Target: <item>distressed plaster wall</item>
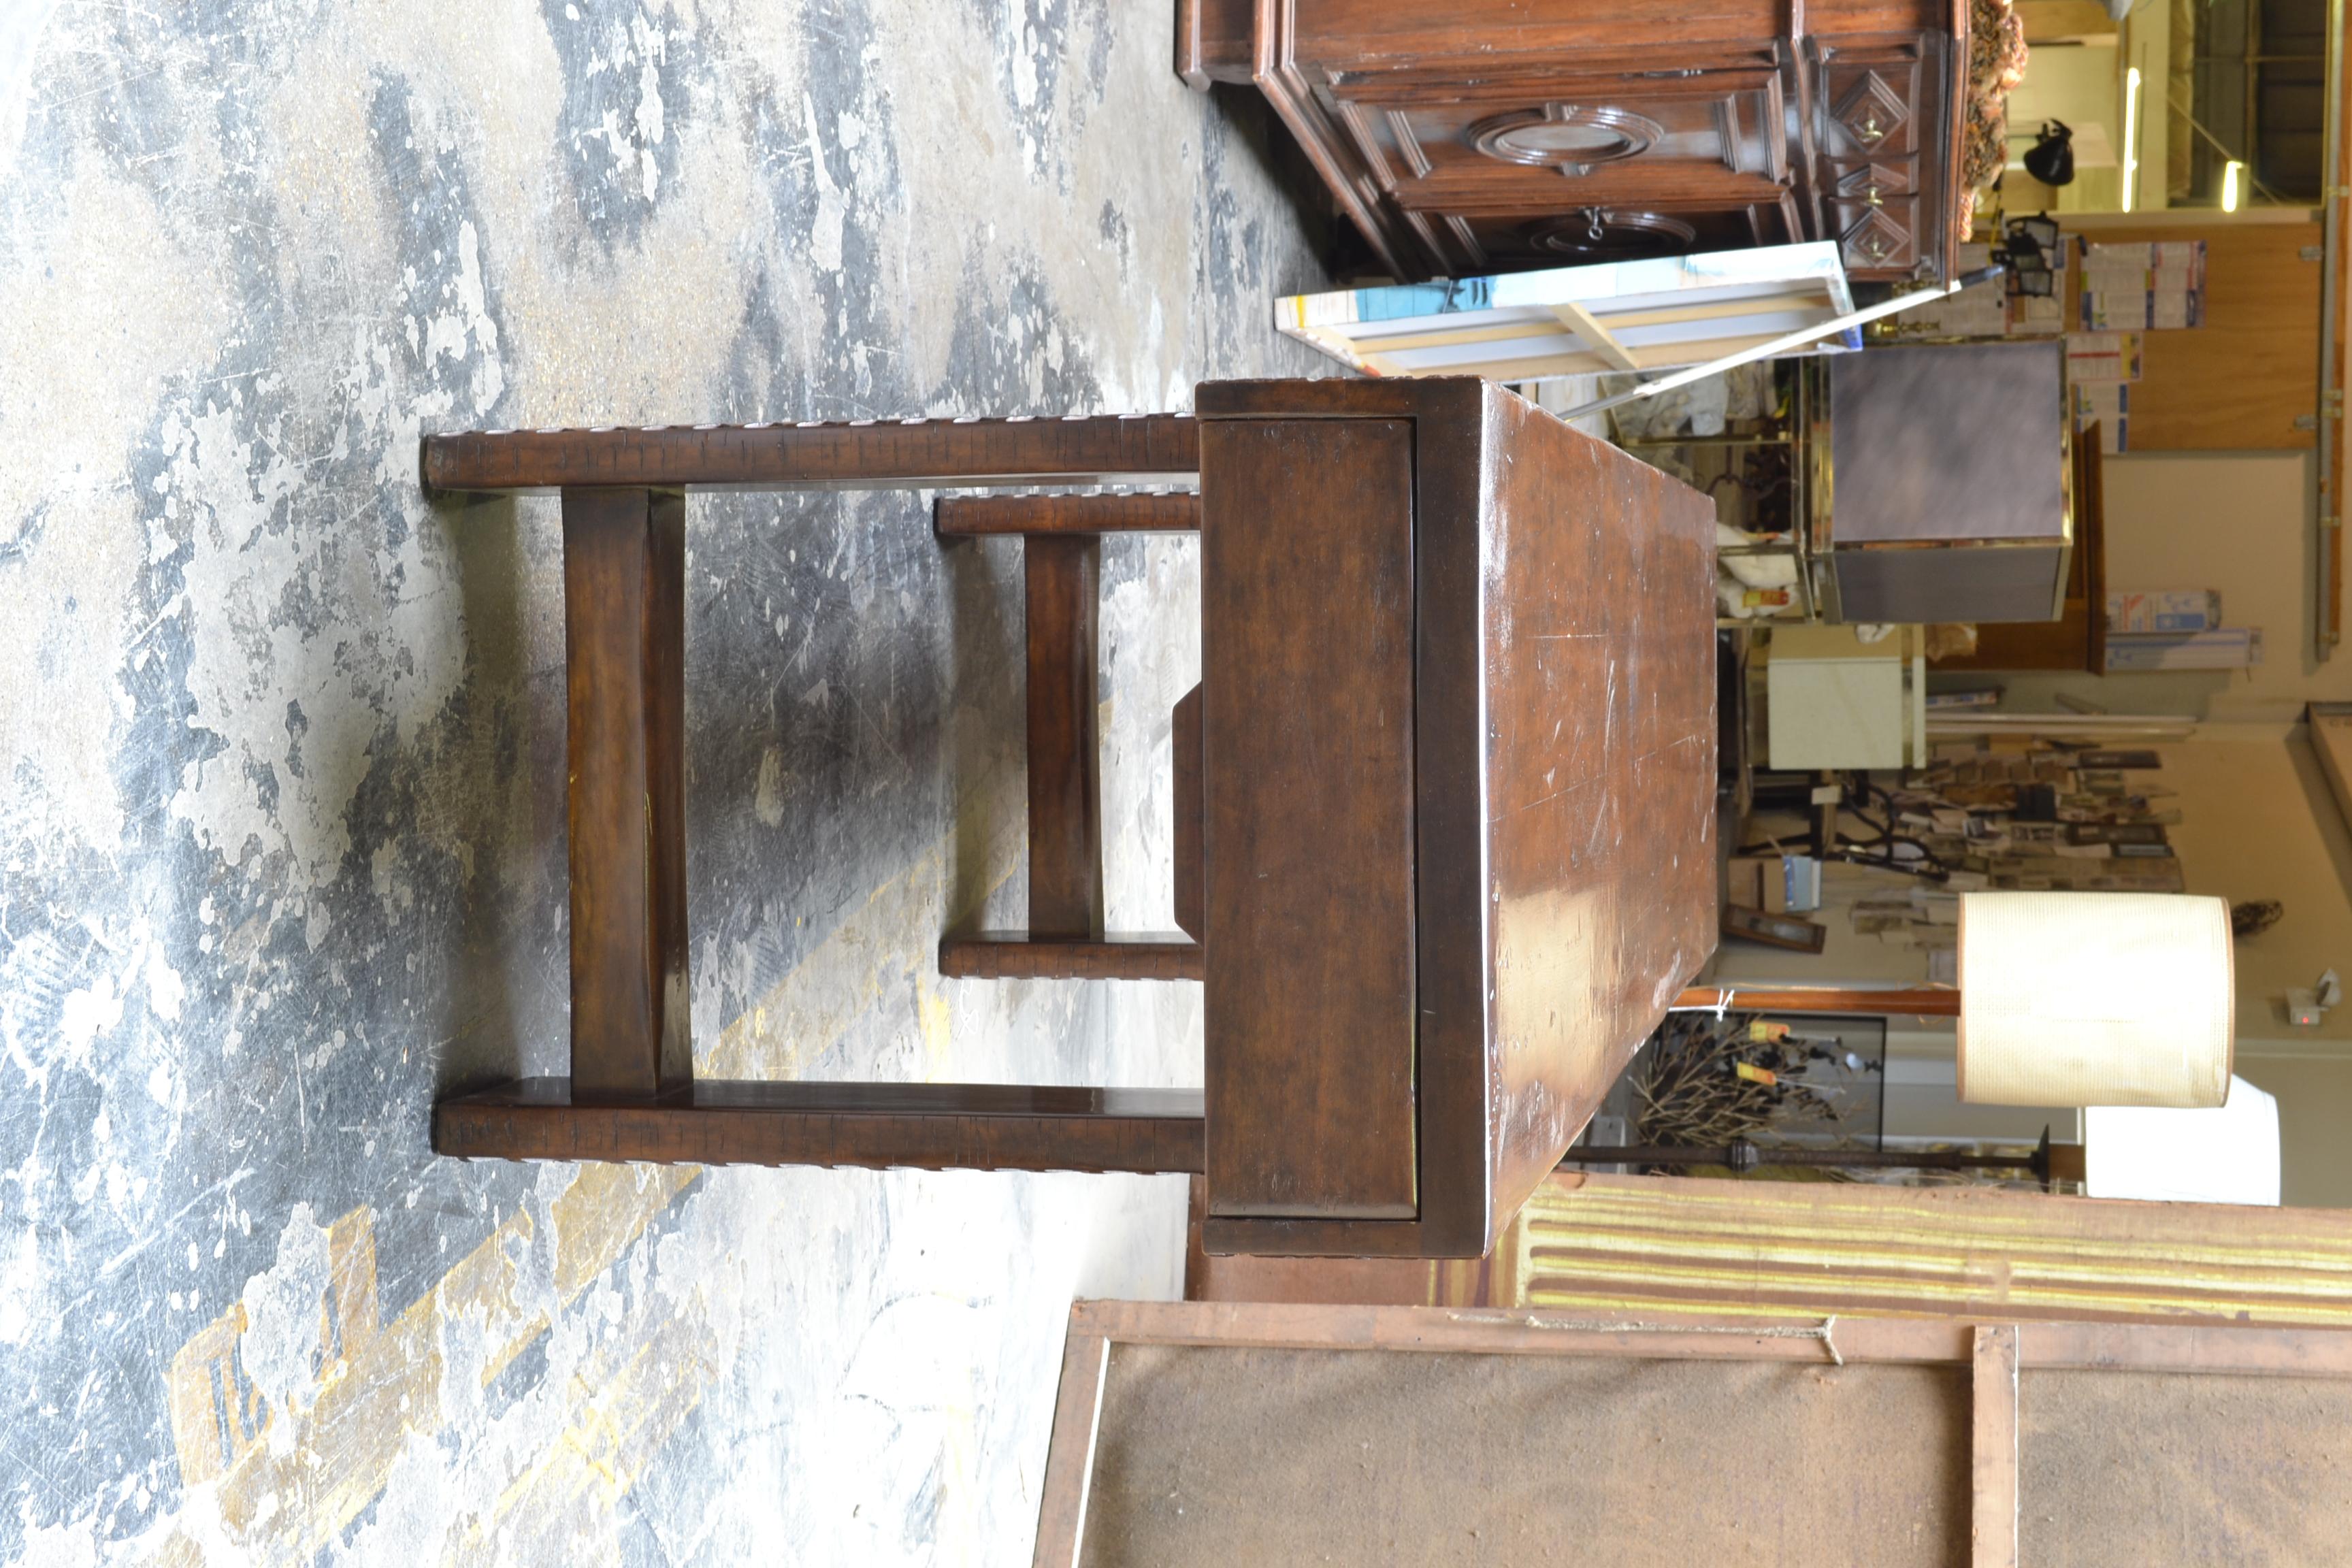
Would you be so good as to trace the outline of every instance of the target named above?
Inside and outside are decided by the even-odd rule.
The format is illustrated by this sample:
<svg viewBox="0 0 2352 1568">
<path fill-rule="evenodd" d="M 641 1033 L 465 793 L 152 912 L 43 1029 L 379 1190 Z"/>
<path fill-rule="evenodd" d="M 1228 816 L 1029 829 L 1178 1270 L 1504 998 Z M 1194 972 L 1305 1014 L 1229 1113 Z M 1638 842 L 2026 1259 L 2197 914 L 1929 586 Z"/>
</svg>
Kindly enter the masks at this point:
<svg viewBox="0 0 2352 1568">
<path fill-rule="evenodd" d="M 1170 73 L 1167 0 L 616 4 L 604 0 L 208 0 L 162 7 L 0 0 L 0 1559 L 39 1563 L 1016 1562 L 1027 1555 L 1066 1300 L 1176 1289 L 1183 1192 L 1173 1179 L 466 1165 L 429 1155 L 427 1107 L 451 1083 L 562 1067 L 565 1018 L 559 531 L 551 502 L 436 503 L 415 481 L 418 432 L 476 426 L 1183 408 L 1196 377 L 1318 369 L 1265 329 L 1267 296 L 1322 283 L 1257 121 L 1186 92 Z M 689 516 L 690 904 L 697 1066 L 701 1073 L 1188 1084 L 1200 1074 L 1196 987 L 941 982 L 930 952 L 950 919 L 1024 907 L 1016 551 L 933 542 L 921 497 L 697 500 Z M 1168 924 L 1168 708 L 1196 674 L 1197 575 L 1187 542 L 1115 542 L 1105 570 L 1107 831 L 1113 924 Z"/>
</svg>

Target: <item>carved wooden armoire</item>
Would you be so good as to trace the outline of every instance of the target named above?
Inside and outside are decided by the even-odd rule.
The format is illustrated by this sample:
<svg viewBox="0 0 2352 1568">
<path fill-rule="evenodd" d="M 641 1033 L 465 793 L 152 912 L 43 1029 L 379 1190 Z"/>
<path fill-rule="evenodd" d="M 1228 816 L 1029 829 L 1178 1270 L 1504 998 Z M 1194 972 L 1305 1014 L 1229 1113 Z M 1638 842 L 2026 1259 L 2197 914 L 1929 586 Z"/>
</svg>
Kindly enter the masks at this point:
<svg viewBox="0 0 2352 1568">
<path fill-rule="evenodd" d="M 1960 220 L 1961 115 L 1967 65 L 1968 0 L 1177 0 L 1177 69 L 1190 84 L 1254 83 L 1292 131 L 1336 196 L 1398 280 L 1825 239 L 1837 241 L 1852 278 L 1885 281 L 1950 275 Z"/>
</svg>

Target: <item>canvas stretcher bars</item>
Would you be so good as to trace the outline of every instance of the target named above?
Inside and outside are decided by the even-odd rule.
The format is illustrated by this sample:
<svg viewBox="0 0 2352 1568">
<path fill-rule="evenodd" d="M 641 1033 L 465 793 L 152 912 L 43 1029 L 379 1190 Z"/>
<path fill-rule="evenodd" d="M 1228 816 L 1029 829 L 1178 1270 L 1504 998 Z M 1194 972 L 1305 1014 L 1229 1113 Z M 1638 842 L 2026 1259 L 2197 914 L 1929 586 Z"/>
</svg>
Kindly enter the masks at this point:
<svg viewBox="0 0 2352 1568">
<path fill-rule="evenodd" d="M 1276 328 L 1370 376 L 1473 374 L 1513 382 L 1610 372 L 1654 372 L 1704 363 L 1831 322 L 1854 308 L 1836 245 L 1823 242 L 1287 297 L 1276 301 Z M 1795 352 L 1833 353 L 1860 348 L 1859 331 L 1850 330 Z"/>
</svg>

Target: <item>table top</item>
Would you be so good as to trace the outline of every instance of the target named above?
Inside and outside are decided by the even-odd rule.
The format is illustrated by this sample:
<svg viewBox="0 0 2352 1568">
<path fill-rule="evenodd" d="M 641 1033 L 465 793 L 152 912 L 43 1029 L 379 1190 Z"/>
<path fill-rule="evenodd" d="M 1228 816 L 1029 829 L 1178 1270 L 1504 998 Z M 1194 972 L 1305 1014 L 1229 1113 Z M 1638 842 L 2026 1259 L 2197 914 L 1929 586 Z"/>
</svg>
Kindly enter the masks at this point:
<svg viewBox="0 0 2352 1568">
<path fill-rule="evenodd" d="M 1543 1177 L 1716 942 L 1714 510 L 1708 499 L 1491 384 L 1454 380 L 1203 384 L 1197 396 L 1202 471 L 1207 983 L 1208 1245 L 1211 1249 L 1476 1257 Z"/>
</svg>

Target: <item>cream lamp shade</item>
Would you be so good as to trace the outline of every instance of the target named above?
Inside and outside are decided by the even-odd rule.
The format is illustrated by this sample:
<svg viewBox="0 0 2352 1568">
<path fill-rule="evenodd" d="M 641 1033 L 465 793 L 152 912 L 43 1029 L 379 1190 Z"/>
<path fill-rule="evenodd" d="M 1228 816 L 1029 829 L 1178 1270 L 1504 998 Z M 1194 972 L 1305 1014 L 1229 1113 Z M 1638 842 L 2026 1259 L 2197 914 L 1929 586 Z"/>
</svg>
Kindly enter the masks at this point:
<svg viewBox="0 0 2352 1568">
<path fill-rule="evenodd" d="M 2221 1107 L 2229 1098 L 2234 1043 L 2234 983 L 2229 909 L 2224 899 L 2179 895 L 2050 892 L 1964 893 L 1959 901 L 1958 963 L 1961 1001 L 1958 1058 L 1958 1098 L 1975 1103 L 2050 1106 Z"/>
</svg>

